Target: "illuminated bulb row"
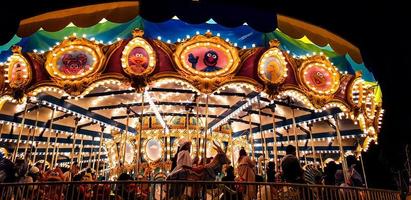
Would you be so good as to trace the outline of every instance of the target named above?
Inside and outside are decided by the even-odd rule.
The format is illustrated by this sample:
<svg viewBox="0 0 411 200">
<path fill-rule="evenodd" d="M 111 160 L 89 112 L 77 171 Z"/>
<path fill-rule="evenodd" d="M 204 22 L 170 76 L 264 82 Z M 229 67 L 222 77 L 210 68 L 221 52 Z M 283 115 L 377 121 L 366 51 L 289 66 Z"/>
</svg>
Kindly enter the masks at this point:
<svg viewBox="0 0 411 200">
<path fill-rule="evenodd" d="M 209 128 L 210 129 L 207 131 L 211 131 L 220 126 L 223 124 L 227 123 L 227 121 L 231 119 L 236 117 L 237 116 L 245 109 L 249 107 L 254 103 L 258 101 L 259 95 L 258 95 L 251 99 L 248 99 L 246 103 L 238 108 L 228 115 L 221 120 L 213 126 Z"/>
<path fill-rule="evenodd" d="M 119 131 L 123 130 L 119 128 L 106 123 L 95 119 L 74 111 L 70 110 L 67 109 L 58 105 L 45 101 L 41 101 L 41 104 L 44 105 L 51 107 L 54 109 L 56 109 L 68 114 L 72 114 L 74 116 L 81 118 L 83 118 L 97 124 L 106 126 L 107 127 L 110 129 L 113 129 Z"/>
<path fill-rule="evenodd" d="M 147 99 L 149 103 L 150 107 L 154 112 L 157 120 L 162 126 L 165 130 L 166 135 L 167 134 L 170 132 L 169 128 L 166 124 L 159 111 L 157 106 L 154 102 L 146 88 L 146 91 L 145 89 L 144 94 Z"/>
<path fill-rule="evenodd" d="M 310 109 L 314 110 L 315 109 L 313 105 L 306 96 L 302 93 L 295 90 L 287 90 L 285 91 L 280 93 L 281 96 L 288 96 L 302 103 L 307 107 Z"/>
<path fill-rule="evenodd" d="M 120 86 L 124 84 L 119 80 L 115 79 L 106 79 L 104 80 L 98 81 L 90 85 L 80 96 L 76 97 L 69 96 L 68 99 L 84 98 L 84 96 L 88 94 L 96 88 L 101 86 L 112 85 Z"/>
<path fill-rule="evenodd" d="M 59 94 L 62 94 L 64 96 L 68 96 L 70 95 L 63 90 L 57 87 L 49 86 L 45 86 L 43 87 L 39 87 L 34 90 L 33 91 L 31 95 L 32 96 L 36 96 L 40 93 L 45 92 L 55 92 Z"/>
<path fill-rule="evenodd" d="M 307 125 L 310 124 L 317 122 L 323 121 L 325 120 L 329 120 L 333 118 L 332 114 L 327 116 L 321 117 L 304 121 L 296 123 L 296 125 L 300 125 L 301 126 L 305 124 Z M 276 126 L 276 130 L 278 131 L 282 128 L 286 129 L 288 128 L 292 128 L 293 126 L 293 124 L 289 124 L 291 125 L 280 126 Z M 253 135 L 257 135 L 263 133 L 261 134 L 265 134 L 269 133 L 273 131 L 272 127 L 271 129 L 265 130 L 260 133 L 260 132 L 253 133 Z M 340 116 L 344 115 L 344 113 L 338 113 L 338 116 Z"/>
</svg>

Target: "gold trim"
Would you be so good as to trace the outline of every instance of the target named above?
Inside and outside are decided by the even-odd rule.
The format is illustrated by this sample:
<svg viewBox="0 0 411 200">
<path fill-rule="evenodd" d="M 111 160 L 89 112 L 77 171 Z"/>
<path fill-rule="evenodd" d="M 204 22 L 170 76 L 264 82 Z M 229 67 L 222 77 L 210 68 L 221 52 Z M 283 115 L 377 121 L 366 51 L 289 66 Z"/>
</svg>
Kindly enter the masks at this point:
<svg viewBox="0 0 411 200">
<path fill-rule="evenodd" d="M 332 95 L 338 90 L 340 83 L 340 74 L 336 67 L 331 64 L 325 57 L 326 56 L 314 56 L 303 60 L 303 61 L 298 69 L 298 82 L 310 93 L 316 96 L 322 97 L 325 96 Z M 308 72 L 306 71 L 313 67 L 319 67 L 328 72 L 332 80 L 330 84 L 331 84 L 330 88 L 324 91 L 319 90 L 307 80 L 306 80 L 305 76 Z"/>
<path fill-rule="evenodd" d="M 288 75 L 288 71 L 287 64 L 286 60 L 282 52 L 279 48 L 275 47 L 273 47 L 264 52 L 262 56 L 260 58 L 258 64 L 258 75 L 260 79 L 267 83 L 273 84 L 277 85 L 283 83 Z M 278 61 L 280 61 L 280 65 L 278 67 L 281 73 L 279 77 L 278 76 L 276 80 L 270 80 L 265 74 L 266 71 L 263 68 L 267 66 L 268 64 L 264 66 L 265 62 L 268 59 L 274 59 Z"/>
<path fill-rule="evenodd" d="M 32 69 L 30 64 L 26 57 L 22 55 L 21 51 L 21 47 L 17 46 L 13 46 L 12 51 L 13 53 L 8 59 L 6 71 L 7 75 L 7 79 L 5 80 L 11 88 L 16 89 L 20 89 L 25 87 L 31 82 L 32 78 Z M 25 64 L 21 67 L 24 67 L 23 72 L 23 80 L 19 83 L 15 83 L 12 79 L 13 75 L 17 76 L 21 76 L 14 73 L 16 72 L 13 72 L 14 66 L 14 65 L 18 63 L 22 63 Z"/>
<path fill-rule="evenodd" d="M 136 37 L 134 38 L 127 44 L 122 52 L 121 61 L 121 65 L 125 73 L 131 76 L 143 76 L 151 74 L 154 70 L 156 66 L 156 53 L 151 45 L 144 39 L 138 36 L 143 33 L 139 32 L 135 29 L 135 35 Z M 132 50 L 136 49 L 134 48 L 142 48 L 148 55 L 148 61 L 146 60 L 141 60 L 141 62 L 148 62 L 146 67 L 143 72 L 138 73 L 132 70 L 132 66 L 129 65 L 130 54 Z M 136 59 L 145 59 L 144 55 L 140 54 L 135 56 Z"/>
<path fill-rule="evenodd" d="M 158 136 L 153 136 L 155 137 L 147 138 L 145 140 L 143 146 L 144 147 L 143 149 L 144 153 L 143 156 L 146 161 L 152 162 L 156 162 L 160 160 L 164 157 L 165 146 L 163 142 Z M 161 147 L 160 158 L 159 158 L 155 160 L 150 159 L 146 151 L 147 147 L 147 145 L 150 140 L 155 140 L 159 142 Z"/>
<path fill-rule="evenodd" d="M 73 95 L 78 95 L 88 87 L 88 85 L 97 79 L 99 74 L 104 70 L 104 65 L 106 58 L 104 54 L 102 49 L 102 45 L 90 41 L 83 38 L 79 38 L 72 36 L 67 39 L 62 41 L 62 43 L 53 48 L 53 50 L 47 54 L 47 58 L 45 63 L 45 67 L 47 71 L 52 78 L 53 81 L 69 93 Z M 75 50 L 80 51 L 82 52 L 86 52 L 93 57 L 93 63 L 89 70 L 78 75 L 71 75 L 65 74 L 56 68 L 61 64 L 57 63 L 66 52 Z"/>
<path fill-rule="evenodd" d="M 226 82 L 230 77 L 234 76 L 234 74 L 238 68 L 240 60 L 238 50 L 229 43 L 220 38 L 216 36 L 212 36 L 210 32 L 209 32 L 204 35 L 197 35 L 182 43 L 176 45 L 176 49 L 173 55 L 174 61 L 177 66 L 177 70 L 184 76 L 188 78 L 189 77 L 191 83 L 204 93 L 211 93 L 224 82 Z M 186 62 L 187 57 L 185 56 L 193 49 L 200 48 L 205 47 L 213 49 L 217 49 L 222 52 L 224 52 L 228 64 L 221 69 L 217 71 L 209 72 L 202 72 L 195 69 Z M 197 63 L 200 55 L 197 55 Z"/>
</svg>

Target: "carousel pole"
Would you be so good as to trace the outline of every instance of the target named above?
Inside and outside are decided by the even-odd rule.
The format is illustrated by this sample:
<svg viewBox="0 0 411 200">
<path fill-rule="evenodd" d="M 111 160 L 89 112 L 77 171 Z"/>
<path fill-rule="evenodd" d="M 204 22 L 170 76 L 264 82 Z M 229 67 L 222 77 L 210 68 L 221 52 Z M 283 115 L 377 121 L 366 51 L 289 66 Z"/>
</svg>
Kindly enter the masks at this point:
<svg viewBox="0 0 411 200">
<path fill-rule="evenodd" d="M 298 160 L 300 156 L 299 155 L 299 148 L 298 139 L 296 131 L 298 131 L 295 129 L 297 129 L 296 125 L 295 116 L 295 110 L 293 106 L 292 109 L 292 117 L 293 129 L 293 133 L 296 145 L 296 156 Z"/>
<path fill-rule="evenodd" d="M 92 160 L 93 156 L 93 153 L 94 147 L 91 143 L 91 146 L 89 156 L 89 161 L 87 165 L 89 167 L 91 167 L 91 162 L 93 162 L 93 158 Z M 92 141 L 94 141 L 94 135 L 92 138 Z"/>
<path fill-rule="evenodd" d="M 124 143 L 123 147 L 124 145 L 123 152 L 123 166 L 125 166 L 125 160 L 126 154 L 127 144 L 128 134 L 129 118 L 130 112 L 129 107 L 127 107 L 126 112 L 127 117 L 126 120 L 125 138 L 124 142 L 122 143 Z"/>
<path fill-rule="evenodd" d="M 60 148 L 60 144 L 59 146 L 58 144 L 56 154 L 55 155 L 54 162 L 53 166 L 57 166 L 58 162 L 59 152 Z"/>
<path fill-rule="evenodd" d="M 347 173 L 348 169 L 346 161 L 344 157 L 344 153 L 342 145 L 342 139 L 340 131 L 339 123 L 337 115 L 334 115 L 335 123 L 335 128 L 337 133 L 337 137 L 339 145 L 340 155 L 340 159 L 342 163 L 343 173 L 345 182 L 347 183 L 348 181 L 348 177 Z"/>
<path fill-rule="evenodd" d="M 253 105 L 251 105 L 249 113 L 249 139 L 251 140 L 252 150 L 252 157 L 255 161 L 255 154 L 254 139 L 252 128 L 251 114 L 252 106 Z"/>
<path fill-rule="evenodd" d="M 57 144 L 57 137 L 58 133 L 56 131 L 56 135 L 54 139 L 53 150 L 52 156 L 52 160 L 50 164 L 51 164 L 50 168 L 51 170 L 54 166 L 55 153 Z"/>
<path fill-rule="evenodd" d="M 364 179 L 364 181 L 366 189 L 368 189 L 368 181 L 367 183 L 366 173 L 363 161 L 362 151 L 360 151 L 360 160 L 363 173 Z M 358 138 L 357 139 L 357 143 L 360 144 L 359 142 L 360 142 Z"/>
<path fill-rule="evenodd" d="M 79 118 L 76 117 L 74 120 L 75 120 L 75 124 L 74 131 L 72 135 L 73 137 L 71 156 L 70 164 L 72 165 L 73 163 L 75 152 L 74 153 L 76 142 L 76 138 L 78 126 Z"/>
<path fill-rule="evenodd" d="M 314 164 L 316 164 L 316 159 L 317 161 L 315 147 L 313 138 L 312 133 L 312 126 L 314 125 L 310 124 L 308 125 L 310 137 L 312 149 L 313 154 Z"/>
<path fill-rule="evenodd" d="M 210 95 L 206 94 L 206 108 L 205 113 L 206 111 L 205 120 L 205 131 L 203 143 L 204 147 L 203 152 L 204 150 L 203 155 L 204 155 L 203 158 L 203 162 L 204 166 L 206 163 L 207 153 L 206 155 L 207 151 L 207 141 L 208 125 L 208 106 L 209 96 Z M 212 129 L 211 132 L 212 134 Z"/>
<path fill-rule="evenodd" d="M 322 155 L 322 153 L 319 153 L 320 161 L 321 168 L 324 173 L 324 165 Z"/>
<path fill-rule="evenodd" d="M 82 154 L 83 150 L 84 146 L 83 148 L 84 142 L 84 136 L 82 133 L 81 138 L 80 147 L 79 151 L 78 162 L 80 166 L 80 168 L 82 167 L 82 163 L 81 163 L 83 158 Z"/>
<path fill-rule="evenodd" d="M 196 93 L 197 97 L 196 95 L 196 122 L 197 138 L 197 143 L 196 147 L 197 147 L 196 155 L 198 158 L 200 151 L 201 141 L 200 134 L 199 117 L 199 97 Z"/>
<path fill-rule="evenodd" d="M 37 162 L 36 161 L 37 154 L 38 150 L 38 149 L 37 145 L 38 147 L 37 141 L 34 141 L 34 145 L 35 149 L 33 157 L 33 163 Z"/>
<path fill-rule="evenodd" d="M 104 136 L 103 138 L 105 126 L 101 125 L 100 141 L 98 155 L 98 159 L 97 163 L 96 174 L 99 174 L 100 163 L 101 161 L 100 162 L 101 156 L 101 151 L 104 138 Z"/>
<path fill-rule="evenodd" d="M 5 127 L 4 123 L 5 122 L 3 122 L 0 127 L 0 139 L 3 131 L 4 125 Z"/>
<path fill-rule="evenodd" d="M 363 160 L 362 152 L 360 152 L 360 159 L 363 173 L 365 185 L 366 189 L 368 189 L 368 184 L 367 180 L 366 173 L 364 165 Z"/>
<path fill-rule="evenodd" d="M 137 171 L 136 173 L 138 174 L 140 170 L 140 165 L 141 157 L 140 159 L 141 151 L 141 140 L 142 136 L 143 122 L 144 103 L 144 91 L 142 93 L 141 107 L 140 122 L 139 132 L 138 143 L 137 162 Z"/>
<path fill-rule="evenodd" d="M 37 152 L 37 148 L 35 139 L 36 133 L 37 135 L 38 123 L 39 111 L 40 107 L 39 106 L 36 112 L 36 121 L 33 133 L 31 144 L 32 147 L 30 148 L 32 149 L 33 146 L 35 149 L 35 153 Z M 34 153 L 30 153 L 33 155 L 33 162 L 35 162 L 35 155 L 32 154 Z"/>
<path fill-rule="evenodd" d="M 277 143 L 276 129 L 275 118 L 275 106 L 276 106 L 274 103 L 272 109 L 271 107 L 272 112 L 272 116 L 273 132 L 273 139 L 274 139 L 273 143 L 274 159 L 275 167 L 275 171 L 277 172 L 279 168 L 278 163 L 278 156 L 277 145 L 276 147 Z"/>
<path fill-rule="evenodd" d="M 37 128 L 38 122 L 39 112 L 37 108 L 35 123 L 34 126 L 29 133 L 31 133 L 28 135 L 27 142 L 27 146 L 26 146 L 24 155 L 26 155 L 28 150 L 28 146 L 33 145 L 33 142 L 30 142 L 31 137 L 33 141 L 34 140 L 35 134 Z M 32 132 L 34 134 L 31 134 Z"/>
<path fill-rule="evenodd" d="M 47 140 L 45 155 L 44 162 L 45 160 L 45 164 L 46 163 L 48 156 L 48 152 L 50 141 L 50 137 L 52 133 L 52 128 L 54 117 L 56 110 L 56 109 L 55 107 L 52 111 L 50 120 L 49 133 Z"/>
<path fill-rule="evenodd" d="M 265 168 L 266 166 L 266 152 L 267 154 L 266 140 L 265 135 L 262 130 L 262 125 L 261 108 L 261 100 L 260 102 L 261 97 L 259 95 L 258 100 L 258 107 L 259 123 L 259 127 L 260 137 L 263 143 L 262 145 L 263 149 L 263 161 L 262 163 Z M 262 174 L 264 177 L 265 173 L 265 170 L 263 170 Z"/>
<path fill-rule="evenodd" d="M 21 136 L 24 129 L 25 120 L 28 107 L 28 102 L 27 100 L 25 106 L 23 116 L 21 123 L 21 125 L 18 138 L 17 142 L 17 146 L 15 150 L 14 149 L 13 157 L 12 161 L 15 162 L 18 154 L 18 150 L 20 146 Z"/>
</svg>

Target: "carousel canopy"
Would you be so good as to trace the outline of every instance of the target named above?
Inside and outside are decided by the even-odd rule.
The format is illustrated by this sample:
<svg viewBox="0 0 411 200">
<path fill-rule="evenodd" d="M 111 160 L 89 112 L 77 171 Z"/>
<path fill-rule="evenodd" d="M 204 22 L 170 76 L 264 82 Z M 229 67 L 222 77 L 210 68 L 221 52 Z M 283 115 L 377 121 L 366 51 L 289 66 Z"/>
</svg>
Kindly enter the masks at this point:
<svg viewBox="0 0 411 200">
<path fill-rule="evenodd" d="M 357 153 L 368 148 L 369 142 L 377 138 L 383 112 L 380 88 L 371 72 L 364 66 L 358 48 L 341 38 L 319 27 L 281 15 L 269 19 L 278 22 L 278 29 L 266 32 L 257 31 L 250 21 L 246 20 L 231 28 L 223 26 L 217 19 L 207 17 L 196 24 L 190 24 L 179 18 L 184 18 L 184 13 L 168 19 L 155 20 L 140 13 L 136 2 L 120 2 L 81 7 L 47 13 L 21 21 L 17 34 L 6 44 L 0 47 L 1 72 L 0 85 L 0 102 L 1 142 L 12 151 L 18 149 L 17 154 L 30 151 L 37 155 L 37 159 L 46 159 L 58 163 L 69 163 L 72 157 L 82 157 L 84 163 L 108 158 L 113 166 L 120 156 L 127 159 L 130 163 L 136 159 L 133 149 L 141 145 L 145 160 L 167 159 L 175 150 L 179 138 L 187 137 L 200 142 L 205 138 L 216 141 L 232 153 L 239 150 L 234 147 L 244 147 L 258 156 L 265 154 L 273 158 L 276 150 L 281 157 L 288 143 L 297 146 L 301 156 L 311 161 L 320 155 L 324 158 L 338 158 L 341 153 Z M 54 161 L 50 158 L 55 154 L 59 155 Z M 128 155 L 121 156 L 122 151 Z"/>
</svg>

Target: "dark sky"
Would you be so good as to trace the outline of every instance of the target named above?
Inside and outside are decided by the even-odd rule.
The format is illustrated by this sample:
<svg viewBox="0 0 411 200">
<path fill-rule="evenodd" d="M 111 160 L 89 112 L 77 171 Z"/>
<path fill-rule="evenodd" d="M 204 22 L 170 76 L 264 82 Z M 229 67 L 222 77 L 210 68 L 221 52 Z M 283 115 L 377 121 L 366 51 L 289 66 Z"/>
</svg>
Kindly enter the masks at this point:
<svg viewBox="0 0 411 200">
<path fill-rule="evenodd" d="M 344 38 L 360 48 L 365 64 L 373 73 L 381 85 L 383 93 L 383 105 L 386 110 L 382 130 L 380 135 L 379 144 L 386 155 L 385 158 L 395 165 L 401 165 L 400 159 L 403 158 L 404 145 L 410 142 L 411 125 L 409 92 L 411 92 L 411 65 L 409 60 L 411 56 L 410 43 L 410 12 L 404 2 L 391 0 L 382 2 L 376 1 L 350 0 L 339 1 L 325 0 L 298 1 L 294 0 L 272 0 L 228 1 L 215 6 L 215 0 L 199 0 L 207 3 L 207 9 L 212 10 L 214 15 L 224 15 L 231 19 L 245 15 L 252 18 L 260 26 L 264 28 L 265 24 L 271 25 L 272 23 L 263 18 L 259 19 L 260 13 L 264 13 L 268 16 L 275 12 L 302 20 L 324 28 Z M 2 5 L 0 15 L 3 20 L 1 20 L 0 43 L 7 41 L 17 28 L 19 20 L 56 9 L 73 7 L 100 2 L 111 2 L 90 0 L 86 2 L 78 0 L 31 0 L 23 8 L 20 1 L 9 1 L 9 5 Z M 184 1 L 176 0 L 168 4 L 168 6 L 175 6 Z M 163 15 L 159 8 L 156 13 L 160 19 Z M 157 5 L 167 5 L 164 1 L 158 1 Z M 153 12 L 151 9 L 145 12 Z M 233 11 L 234 7 L 239 9 Z M 187 16 L 188 21 L 191 16 Z"/>
</svg>

